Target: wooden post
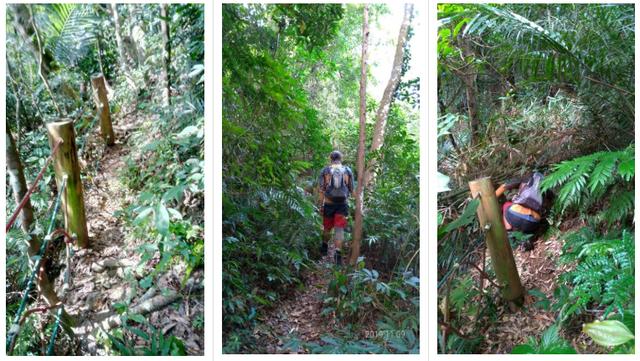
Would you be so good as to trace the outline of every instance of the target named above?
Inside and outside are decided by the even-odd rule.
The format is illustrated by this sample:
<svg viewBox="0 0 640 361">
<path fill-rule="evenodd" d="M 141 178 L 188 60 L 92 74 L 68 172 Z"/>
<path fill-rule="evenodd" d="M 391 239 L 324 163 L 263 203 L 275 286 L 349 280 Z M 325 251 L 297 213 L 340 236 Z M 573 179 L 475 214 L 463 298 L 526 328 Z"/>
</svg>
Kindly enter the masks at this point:
<svg viewBox="0 0 640 361">
<path fill-rule="evenodd" d="M 115 142 L 115 138 L 112 126 L 110 111 L 106 88 L 104 76 L 99 73 L 92 76 L 91 80 L 93 89 L 93 95 L 97 110 L 100 114 L 100 125 L 102 137 L 107 145 L 113 145 Z"/>
<path fill-rule="evenodd" d="M 502 294 L 505 299 L 518 305 L 522 305 L 524 298 L 524 289 L 521 283 L 513 255 L 512 250 L 507 238 L 506 230 L 502 221 L 502 214 L 495 195 L 495 191 L 489 177 L 485 177 L 469 182 L 469 186 L 473 199 L 480 197 L 480 204 L 477 209 L 477 213 L 480 225 L 485 233 L 486 243 L 491 259 L 492 264 L 499 284 L 503 286 L 502 290 Z"/>
<path fill-rule="evenodd" d="M 65 119 L 61 121 L 46 124 L 48 132 L 50 146 L 52 150 L 59 139 L 63 141 L 53 160 L 56 179 L 56 184 L 60 187 L 65 173 L 68 177 L 65 193 L 62 197 L 62 202 L 61 209 L 63 210 L 65 219 L 65 227 L 68 233 L 77 237 L 77 246 L 84 248 L 88 246 L 88 234 L 86 222 L 84 201 L 83 196 L 83 188 L 80 176 L 80 167 L 77 156 L 77 150 L 75 140 L 75 132 L 74 125 L 72 120 Z"/>
</svg>

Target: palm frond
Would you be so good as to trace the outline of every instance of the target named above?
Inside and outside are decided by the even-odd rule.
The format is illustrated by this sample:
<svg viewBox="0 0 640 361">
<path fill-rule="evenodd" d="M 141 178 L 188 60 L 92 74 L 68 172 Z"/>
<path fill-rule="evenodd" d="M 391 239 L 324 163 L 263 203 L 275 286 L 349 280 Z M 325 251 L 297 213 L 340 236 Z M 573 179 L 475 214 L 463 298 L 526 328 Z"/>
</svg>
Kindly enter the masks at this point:
<svg viewBox="0 0 640 361">
<path fill-rule="evenodd" d="M 96 28 L 98 25 L 98 20 L 93 11 L 91 5 L 64 3 L 66 4 L 53 4 L 48 14 L 46 26 L 49 34 L 49 38 L 48 45 L 51 49 L 57 61 L 68 66 L 73 66 L 86 55 L 90 48 L 94 44 L 96 37 Z"/>
</svg>

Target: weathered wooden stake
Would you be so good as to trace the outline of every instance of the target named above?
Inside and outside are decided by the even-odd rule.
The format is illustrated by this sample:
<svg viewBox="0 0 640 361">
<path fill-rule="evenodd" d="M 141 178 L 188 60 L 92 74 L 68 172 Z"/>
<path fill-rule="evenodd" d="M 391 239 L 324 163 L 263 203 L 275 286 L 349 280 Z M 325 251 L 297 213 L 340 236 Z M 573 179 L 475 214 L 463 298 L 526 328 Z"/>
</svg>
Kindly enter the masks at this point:
<svg viewBox="0 0 640 361">
<path fill-rule="evenodd" d="M 100 112 L 100 124 L 102 137 L 107 145 L 113 145 L 115 142 L 115 137 L 112 126 L 111 117 L 104 76 L 101 74 L 94 74 L 91 79 L 93 89 L 94 99 L 98 112 Z"/>
<path fill-rule="evenodd" d="M 521 306 L 524 299 L 524 289 L 521 283 L 513 255 L 512 250 L 507 238 L 506 230 L 502 221 L 502 215 L 500 210 L 492 183 L 489 177 L 485 177 L 469 182 L 469 187 L 473 198 L 480 197 L 480 204 L 477 209 L 477 213 L 480 225 L 485 233 L 487 246 L 498 282 L 503 286 L 502 291 L 502 295 L 507 301 L 511 301 Z"/>
<path fill-rule="evenodd" d="M 66 230 L 71 235 L 75 234 L 77 238 L 77 246 L 84 248 L 88 246 L 88 234 L 86 222 L 84 201 L 83 196 L 83 188 L 80 176 L 80 167 L 77 156 L 77 150 L 75 140 L 75 131 L 73 121 L 66 119 L 59 122 L 47 123 L 47 127 L 50 146 L 52 150 L 60 138 L 63 142 L 53 160 L 57 186 L 59 190 L 65 173 L 68 177 L 65 193 L 62 197 L 62 209 L 64 213 Z"/>
</svg>

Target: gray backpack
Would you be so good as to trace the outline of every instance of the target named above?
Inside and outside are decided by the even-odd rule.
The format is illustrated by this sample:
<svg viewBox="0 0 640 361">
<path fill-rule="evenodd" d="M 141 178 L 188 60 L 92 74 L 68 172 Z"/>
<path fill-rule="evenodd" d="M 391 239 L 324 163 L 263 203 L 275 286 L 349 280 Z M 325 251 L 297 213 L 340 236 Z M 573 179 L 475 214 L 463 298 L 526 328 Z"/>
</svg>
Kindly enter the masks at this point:
<svg viewBox="0 0 640 361">
<path fill-rule="evenodd" d="M 513 203 L 522 205 L 537 212 L 540 212 L 542 208 L 542 196 L 540 190 L 540 183 L 544 177 L 541 173 L 535 172 L 531 178 L 521 187 L 517 195 L 513 199 Z"/>
<path fill-rule="evenodd" d="M 349 192 L 348 186 L 349 182 L 349 175 L 347 171 L 347 168 L 341 165 L 331 165 L 328 172 L 324 173 L 324 184 L 326 185 L 325 192 L 325 196 L 335 202 L 344 202 L 348 196 Z"/>
</svg>

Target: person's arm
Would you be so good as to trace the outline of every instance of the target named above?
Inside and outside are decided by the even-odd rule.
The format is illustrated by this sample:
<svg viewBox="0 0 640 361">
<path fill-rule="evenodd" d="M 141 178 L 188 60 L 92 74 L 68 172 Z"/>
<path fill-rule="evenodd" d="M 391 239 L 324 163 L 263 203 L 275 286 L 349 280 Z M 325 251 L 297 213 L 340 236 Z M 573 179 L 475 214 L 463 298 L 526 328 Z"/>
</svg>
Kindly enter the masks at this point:
<svg viewBox="0 0 640 361">
<path fill-rule="evenodd" d="M 505 191 L 514 189 L 519 187 L 521 183 L 521 180 L 517 179 L 519 180 L 510 180 L 501 185 L 495 192 L 496 197 L 500 197 Z"/>
<path fill-rule="evenodd" d="M 349 180 L 348 187 L 350 195 L 350 196 L 353 195 L 354 191 L 354 178 L 353 173 L 350 168 L 348 168 Z"/>
</svg>

